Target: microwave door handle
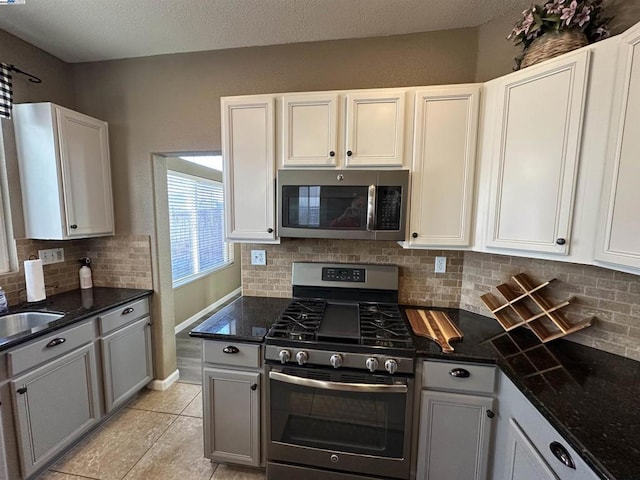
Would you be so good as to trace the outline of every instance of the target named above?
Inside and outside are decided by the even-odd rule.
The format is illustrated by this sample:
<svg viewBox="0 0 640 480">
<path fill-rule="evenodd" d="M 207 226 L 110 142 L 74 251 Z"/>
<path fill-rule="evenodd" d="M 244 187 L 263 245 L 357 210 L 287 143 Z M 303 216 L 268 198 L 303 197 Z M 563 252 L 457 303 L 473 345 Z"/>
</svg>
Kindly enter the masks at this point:
<svg viewBox="0 0 640 480">
<path fill-rule="evenodd" d="M 406 393 L 408 389 L 407 385 L 395 385 L 352 383 L 344 383 L 318 380 L 299 377 L 278 372 L 270 371 L 269 374 L 270 379 L 286 383 L 307 387 L 326 390 L 362 393 Z"/>
<path fill-rule="evenodd" d="M 367 231 L 372 231 L 376 229 L 376 221 L 375 223 L 376 215 L 376 186 L 371 184 L 368 188 L 367 214 L 367 222 L 366 227 Z"/>
</svg>

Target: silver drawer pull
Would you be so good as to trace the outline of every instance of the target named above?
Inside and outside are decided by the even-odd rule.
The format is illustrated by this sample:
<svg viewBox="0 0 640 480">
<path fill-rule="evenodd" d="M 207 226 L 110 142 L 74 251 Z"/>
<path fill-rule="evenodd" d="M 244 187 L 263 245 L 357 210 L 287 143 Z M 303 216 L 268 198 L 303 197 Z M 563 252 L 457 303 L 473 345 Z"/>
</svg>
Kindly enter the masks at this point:
<svg viewBox="0 0 640 480">
<path fill-rule="evenodd" d="M 127 308 L 122 311 L 122 315 L 125 315 L 134 312 L 134 308 L 130 307 Z"/>
<path fill-rule="evenodd" d="M 66 339 L 64 338 L 54 338 L 56 339 L 52 339 L 46 346 L 46 348 L 49 348 L 57 346 L 66 342 Z"/>
<path fill-rule="evenodd" d="M 223 347 L 223 352 L 226 354 L 234 354 L 239 353 L 239 349 L 236 347 L 231 345 L 224 348 Z"/>
<path fill-rule="evenodd" d="M 461 368 L 454 368 L 448 373 L 452 376 L 456 378 L 469 378 L 471 375 L 469 371 L 465 369 Z"/>
</svg>

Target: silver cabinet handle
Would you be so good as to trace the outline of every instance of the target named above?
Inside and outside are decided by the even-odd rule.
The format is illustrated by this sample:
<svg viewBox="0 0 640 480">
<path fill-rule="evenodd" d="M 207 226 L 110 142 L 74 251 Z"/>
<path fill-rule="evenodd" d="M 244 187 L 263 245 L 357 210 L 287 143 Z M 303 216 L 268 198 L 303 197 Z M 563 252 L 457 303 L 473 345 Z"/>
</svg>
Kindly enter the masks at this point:
<svg viewBox="0 0 640 480">
<path fill-rule="evenodd" d="M 66 339 L 64 338 L 55 338 L 53 339 L 47 343 L 46 348 L 50 348 L 62 344 L 66 342 Z"/>
<path fill-rule="evenodd" d="M 278 381 L 312 388 L 316 388 L 326 390 L 368 393 L 374 392 L 377 393 L 405 393 L 409 390 L 406 385 L 378 385 L 354 383 L 345 383 L 317 380 L 298 377 L 272 371 L 269 374 L 269 378 Z"/>
<path fill-rule="evenodd" d="M 567 450 L 563 445 L 558 442 L 553 441 L 549 446 L 550 450 L 557 459 L 567 467 L 575 470 L 576 468 L 571 456 Z"/>
<path fill-rule="evenodd" d="M 448 373 L 452 376 L 456 378 L 469 378 L 471 375 L 469 371 L 463 368 L 454 368 Z"/>
</svg>

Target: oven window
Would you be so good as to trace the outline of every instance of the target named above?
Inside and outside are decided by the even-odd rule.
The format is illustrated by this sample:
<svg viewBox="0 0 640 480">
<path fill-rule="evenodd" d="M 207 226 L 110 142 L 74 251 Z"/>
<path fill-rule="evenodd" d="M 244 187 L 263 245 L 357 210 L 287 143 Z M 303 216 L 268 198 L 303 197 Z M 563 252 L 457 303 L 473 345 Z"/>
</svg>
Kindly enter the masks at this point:
<svg viewBox="0 0 640 480">
<path fill-rule="evenodd" d="M 299 446 L 391 458 L 403 458 L 405 427 L 406 393 L 363 393 L 325 390 L 271 380 L 270 414 L 271 418 L 271 437 L 273 441 Z"/>
<path fill-rule="evenodd" d="M 367 216 L 367 209 L 368 187 L 358 186 L 282 186 L 283 202 L 283 227 L 301 228 L 344 229 L 362 230 L 366 228 Z"/>
</svg>

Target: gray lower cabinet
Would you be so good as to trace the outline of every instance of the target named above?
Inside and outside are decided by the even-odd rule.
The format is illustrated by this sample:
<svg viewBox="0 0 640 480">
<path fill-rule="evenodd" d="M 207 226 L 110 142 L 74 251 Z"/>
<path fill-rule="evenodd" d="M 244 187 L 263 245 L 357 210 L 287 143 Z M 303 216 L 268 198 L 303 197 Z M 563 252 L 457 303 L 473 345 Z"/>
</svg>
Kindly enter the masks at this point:
<svg viewBox="0 0 640 480">
<path fill-rule="evenodd" d="M 204 440 L 205 456 L 213 461 L 251 466 L 260 466 L 261 462 L 260 448 L 261 438 L 260 408 L 261 372 L 236 370 L 223 368 L 213 368 L 205 366 L 203 370 Z"/>
<path fill-rule="evenodd" d="M 99 401 L 94 345 L 90 343 L 15 379 L 10 382 L 14 403 L 14 417 L 21 456 L 20 460 L 24 478 L 29 476 L 99 421 Z"/>
<path fill-rule="evenodd" d="M 491 422 L 487 414 L 494 407 L 494 399 L 491 397 L 441 392 L 435 392 L 424 390 L 421 394 L 421 403 L 418 451 L 417 480 L 484 480 L 486 476 L 490 442 Z"/>
<path fill-rule="evenodd" d="M 105 406 L 106 412 L 109 412 L 126 401 L 136 392 L 150 382 L 153 378 L 151 340 L 151 322 L 148 316 L 105 336 L 100 340 L 102 353 Z"/>
<path fill-rule="evenodd" d="M 553 471 L 514 419 L 510 418 L 507 444 L 507 448 L 505 480 L 559 480 L 559 478 Z"/>
<path fill-rule="evenodd" d="M 416 470 L 416 480 L 486 480 L 490 456 L 494 417 L 496 370 L 494 366 L 429 360 L 422 362 L 420 376 L 422 389 L 420 395 L 417 465 Z"/>
</svg>

